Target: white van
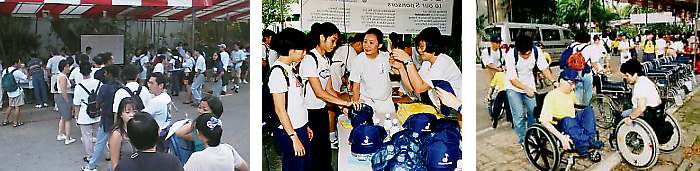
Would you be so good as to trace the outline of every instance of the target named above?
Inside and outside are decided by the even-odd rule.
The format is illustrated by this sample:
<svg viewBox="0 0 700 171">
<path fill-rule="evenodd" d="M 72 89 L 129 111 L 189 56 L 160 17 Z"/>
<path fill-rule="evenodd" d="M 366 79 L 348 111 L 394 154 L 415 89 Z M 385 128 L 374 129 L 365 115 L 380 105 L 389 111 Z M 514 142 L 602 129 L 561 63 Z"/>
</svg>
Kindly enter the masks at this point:
<svg viewBox="0 0 700 171">
<path fill-rule="evenodd" d="M 485 34 L 482 40 L 481 48 L 489 48 L 489 39 L 490 35 L 500 35 L 504 44 L 514 45 L 514 39 L 519 35 L 523 34 L 532 37 L 535 42 L 540 42 L 544 44 L 544 49 L 551 54 L 552 60 L 552 64 L 557 64 L 561 53 L 573 42 L 573 33 L 568 29 L 564 27 L 554 25 L 542 24 L 520 23 L 496 23 L 485 27 Z"/>
</svg>

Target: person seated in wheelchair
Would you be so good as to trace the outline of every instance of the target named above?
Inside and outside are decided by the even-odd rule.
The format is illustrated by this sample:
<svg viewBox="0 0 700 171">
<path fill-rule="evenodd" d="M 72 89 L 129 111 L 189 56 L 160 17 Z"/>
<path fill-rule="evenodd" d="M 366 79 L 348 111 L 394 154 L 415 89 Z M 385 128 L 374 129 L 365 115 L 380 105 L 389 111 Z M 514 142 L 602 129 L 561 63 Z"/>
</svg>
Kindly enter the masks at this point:
<svg viewBox="0 0 700 171">
<path fill-rule="evenodd" d="M 620 70 L 623 75 L 624 73 L 624 80 L 629 84 L 633 85 L 632 91 L 632 95 L 631 100 L 633 108 L 623 111 L 621 115 L 625 124 L 630 125 L 634 119 L 642 117 L 645 112 L 648 108 L 654 108 L 661 107 L 662 103 L 659 93 L 655 85 L 655 83 L 645 76 L 645 74 L 642 69 L 640 62 L 635 59 L 631 59 L 621 65 Z"/>
<path fill-rule="evenodd" d="M 590 107 L 579 105 L 579 102 L 574 93 L 576 83 L 582 80 L 578 76 L 577 71 L 569 69 L 560 72 L 558 86 L 547 94 L 545 98 L 539 120 L 542 125 L 558 139 L 565 150 L 574 150 L 579 156 L 584 156 L 601 155 L 595 151 L 603 148 L 603 143 L 597 140 L 597 135 L 595 121 L 595 117 L 593 111 Z"/>
</svg>

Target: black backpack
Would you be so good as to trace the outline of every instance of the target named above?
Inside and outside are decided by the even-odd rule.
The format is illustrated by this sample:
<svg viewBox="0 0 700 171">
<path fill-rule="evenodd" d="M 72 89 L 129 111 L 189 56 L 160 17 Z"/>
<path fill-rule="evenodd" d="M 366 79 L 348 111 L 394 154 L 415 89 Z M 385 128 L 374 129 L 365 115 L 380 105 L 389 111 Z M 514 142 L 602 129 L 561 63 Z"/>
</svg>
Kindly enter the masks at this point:
<svg viewBox="0 0 700 171">
<path fill-rule="evenodd" d="M 174 64 L 174 69 L 178 69 L 182 68 L 182 64 L 181 57 L 177 56 L 173 56 L 174 61 L 175 59 Z"/>
<path fill-rule="evenodd" d="M 86 111 L 89 117 L 91 118 L 95 118 L 100 116 L 100 109 L 98 105 L 97 104 L 97 93 L 102 83 L 101 84 L 101 80 L 98 84 L 98 85 L 94 90 L 90 91 L 81 83 L 79 84 L 82 89 L 89 94 L 87 102 L 82 102 L 87 105 L 87 109 Z"/>
<path fill-rule="evenodd" d="M 141 107 L 140 105 L 141 108 L 145 106 L 144 105 L 142 99 L 140 98 L 140 94 L 143 88 L 143 86 L 139 85 L 137 90 L 135 92 L 131 90 L 131 89 L 126 86 L 120 87 L 123 89 L 129 94 L 131 98 L 140 103 Z M 117 103 L 121 103 L 119 102 L 114 102 Z"/>
<path fill-rule="evenodd" d="M 534 78 L 537 78 L 537 73 L 540 72 L 539 68 L 537 67 L 537 63 L 539 56 L 537 48 L 532 47 L 532 53 L 534 53 L 535 57 L 535 64 L 533 67 L 533 72 Z M 515 60 L 514 64 L 516 67 L 519 60 L 518 53 L 517 49 L 513 48 L 513 52 L 514 62 Z M 517 66 L 515 69 L 517 75 Z"/>
<path fill-rule="evenodd" d="M 281 124 L 278 117 L 274 111 L 275 110 L 271 110 L 274 112 L 264 112 L 263 115 L 263 122 L 265 122 L 266 127 L 270 128 L 274 128 L 273 129 L 277 127 Z M 283 67 L 279 65 L 275 65 L 270 68 L 269 73 L 267 73 L 267 77 L 270 77 L 270 74 L 276 69 L 280 69 L 282 72 L 286 82 L 287 87 L 291 86 L 290 85 L 289 76 L 287 72 Z M 287 110 L 288 104 L 288 92 L 285 92 L 285 107 L 284 105 L 285 110 Z M 274 107 L 274 99 L 273 102 L 272 100 Z"/>
<path fill-rule="evenodd" d="M 136 66 L 138 69 L 139 73 L 143 72 L 143 67 L 141 61 L 143 57 L 146 57 L 142 55 L 142 56 L 137 57 L 137 61 L 136 59 L 132 64 Z"/>
</svg>

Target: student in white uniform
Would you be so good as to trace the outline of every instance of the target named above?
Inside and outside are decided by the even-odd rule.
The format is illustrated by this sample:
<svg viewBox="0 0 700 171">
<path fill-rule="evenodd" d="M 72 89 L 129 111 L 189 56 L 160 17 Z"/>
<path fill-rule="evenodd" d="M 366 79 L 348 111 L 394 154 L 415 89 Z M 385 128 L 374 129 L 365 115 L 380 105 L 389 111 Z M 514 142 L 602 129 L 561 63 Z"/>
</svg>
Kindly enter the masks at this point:
<svg viewBox="0 0 700 171">
<path fill-rule="evenodd" d="M 92 118 L 88 115 L 88 104 L 90 103 L 89 98 L 90 94 L 94 93 L 95 98 L 98 91 L 101 86 L 101 82 L 99 80 L 92 78 L 91 74 L 93 71 L 90 65 L 85 63 L 80 63 L 80 72 L 83 76 L 83 80 L 79 82 L 74 91 L 74 95 L 73 102 L 74 107 L 79 109 L 76 123 L 79 125 L 81 133 L 81 140 L 86 152 L 85 157 L 89 159 L 92 155 L 95 143 L 92 140 L 96 138 L 97 133 L 101 117 L 99 116 Z"/>
<path fill-rule="evenodd" d="M 658 91 L 654 83 L 649 78 L 645 76 L 642 69 L 642 65 L 636 60 L 632 59 L 621 65 L 620 72 L 624 74 L 624 78 L 628 83 L 633 85 L 631 101 L 632 103 L 632 109 L 628 109 L 622 112 L 622 116 L 624 117 L 623 121 L 627 124 L 631 124 L 632 120 L 640 117 L 648 107 L 657 107 L 662 104 L 660 96 Z"/>
<path fill-rule="evenodd" d="M 50 85 L 55 85 L 57 80 L 56 78 L 59 73 L 60 73 L 60 68 L 59 70 L 58 65 L 60 61 L 65 59 L 64 57 L 60 55 L 57 51 L 53 50 L 52 53 L 52 57 L 48 59 L 47 63 L 46 64 L 46 69 L 49 74 L 50 72 Z M 59 92 L 55 92 L 52 88 L 50 92 L 52 94 L 56 94 Z M 58 111 L 57 107 L 58 106 L 54 105 L 54 111 Z"/>
<path fill-rule="evenodd" d="M 395 110 L 393 101 L 391 96 L 392 92 L 389 76 L 391 69 L 388 53 L 379 51 L 383 43 L 383 34 L 378 28 L 371 28 L 365 32 L 365 36 L 363 42 L 363 46 L 364 52 L 360 53 L 354 61 L 352 70 L 348 79 L 353 82 L 352 89 L 353 95 L 351 99 L 354 103 L 365 103 L 373 108 L 375 116 L 375 120 L 383 121 L 385 114 L 395 115 Z"/>
<path fill-rule="evenodd" d="M 630 51 L 635 50 L 636 45 L 635 45 L 633 41 L 628 39 L 627 38 L 625 33 L 620 33 L 619 35 L 620 39 L 620 43 L 618 45 L 618 49 L 620 52 L 620 57 L 621 65 L 632 58 L 631 53 Z"/>
<path fill-rule="evenodd" d="M 158 55 L 154 60 L 155 65 L 152 73 L 159 73 L 164 74 L 165 69 L 163 63 L 165 56 L 161 55 Z"/>
<path fill-rule="evenodd" d="M 352 68 L 352 64 L 358 54 L 362 52 L 362 42 L 364 38 L 364 34 L 359 33 L 349 38 L 349 42 L 346 44 L 336 49 L 333 56 L 330 69 L 331 73 L 331 77 L 333 84 L 333 88 L 336 92 L 340 92 L 341 90 L 343 78 L 348 74 L 349 74 Z"/>
<path fill-rule="evenodd" d="M 404 87 L 418 95 L 435 87 L 433 81 L 443 80 L 449 83 L 455 94 L 459 98 L 461 98 L 461 78 L 462 76 L 460 70 L 455 63 L 452 58 L 448 56 L 443 52 L 441 50 L 443 46 L 440 32 L 438 28 L 434 27 L 428 27 L 421 31 L 416 38 L 418 52 L 421 58 L 424 62 L 420 65 L 420 71 L 416 67 L 408 54 L 399 49 L 395 49 L 392 57 L 393 65 L 394 67 L 399 69 L 403 83 L 410 83 L 410 85 Z"/>
<path fill-rule="evenodd" d="M 172 100 L 170 96 L 165 92 L 166 82 L 166 75 L 159 73 L 154 73 L 149 76 L 148 83 L 148 90 L 154 97 L 148 102 L 147 102 L 143 111 L 153 116 L 158 125 L 160 130 L 159 135 L 161 140 L 158 145 L 158 151 L 165 152 L 164 144 L 164 140 L 165 136 L 169 130 L 170 125 L 172 120 L 172 116 L 169 110 Z"/>
<path fill-rule="evenodd" d="M 314 137 L 311 141 L 311 157 L 314 162 L 312 166 L 312 170 L 331 170 L 331 151 L 329 135 L 329 115 L 326 109 L 326 103 L 336 104 L 342 106 L 350 106 L 351 102 L 343 100 L 337 97 L 337 93 L 333 90 L 332 85 L 330 69 L 330 60 L 325 54 L 331 51 L 335 48 L 339 33 L 339 31 L 334 24 L 327 22 L 322 24 L 316 23 L 312 25 L 311 30 L 308 36 L 314 47 L 310 52 L 306 54 L 300 64 L 299 71 L 305 91 L 304 93 L 305 101 L 305 105 L 308 111 L 310 127 L 315 132 Z"/>
<path fill-rule="evenodd" d="M 197 138 L 207 147 L 203 150 L 192 154 L 187 162 L 184 166 L 184 171 L 224 171 L 233 170 L 246 171 L 248 170 L 248 166 L 246 162 L 231 145 L 220 142 L 223 132 L 222 121 L 213 114 L 204 114 L 198 116 L 195 122 L 195 126 L 198 136 L 193 138 Z"/>
<path fill-rule="evenodd" d="M 301 62 L 306 52 L 305 36 L 303 32 L 292 28 L 286 28 L 278 34 L 270 47 L 279 53 L 279 57 L 272 65 L 268 84 L 273 97 L 275 112 L 280 124 L 279 128 L 274 130 L 274 136 L 280 148 L 282 164 L 282 170 L 299 171 L 311 170 L 311 159 L 309 154 L 312 131 L 308 126 L 308 112 L 304 106 L 304 101 L 303 90 L 301 80 L 293 70 L 292 64 Z"/>
</svg>

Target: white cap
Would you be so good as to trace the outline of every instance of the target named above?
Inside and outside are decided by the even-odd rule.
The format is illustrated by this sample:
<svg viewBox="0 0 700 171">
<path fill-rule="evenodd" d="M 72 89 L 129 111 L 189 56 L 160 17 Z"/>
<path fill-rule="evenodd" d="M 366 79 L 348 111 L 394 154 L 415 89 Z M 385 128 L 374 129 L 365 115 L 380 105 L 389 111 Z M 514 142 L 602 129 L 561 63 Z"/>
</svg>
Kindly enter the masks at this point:
<svg viewBox="0 0 700 171">
<path fill-rule="evenodd" d="M 226 45 L 225 44 L 221 44 L 217 46 L 220 48 L 226 48 Z"/>
</svg>

